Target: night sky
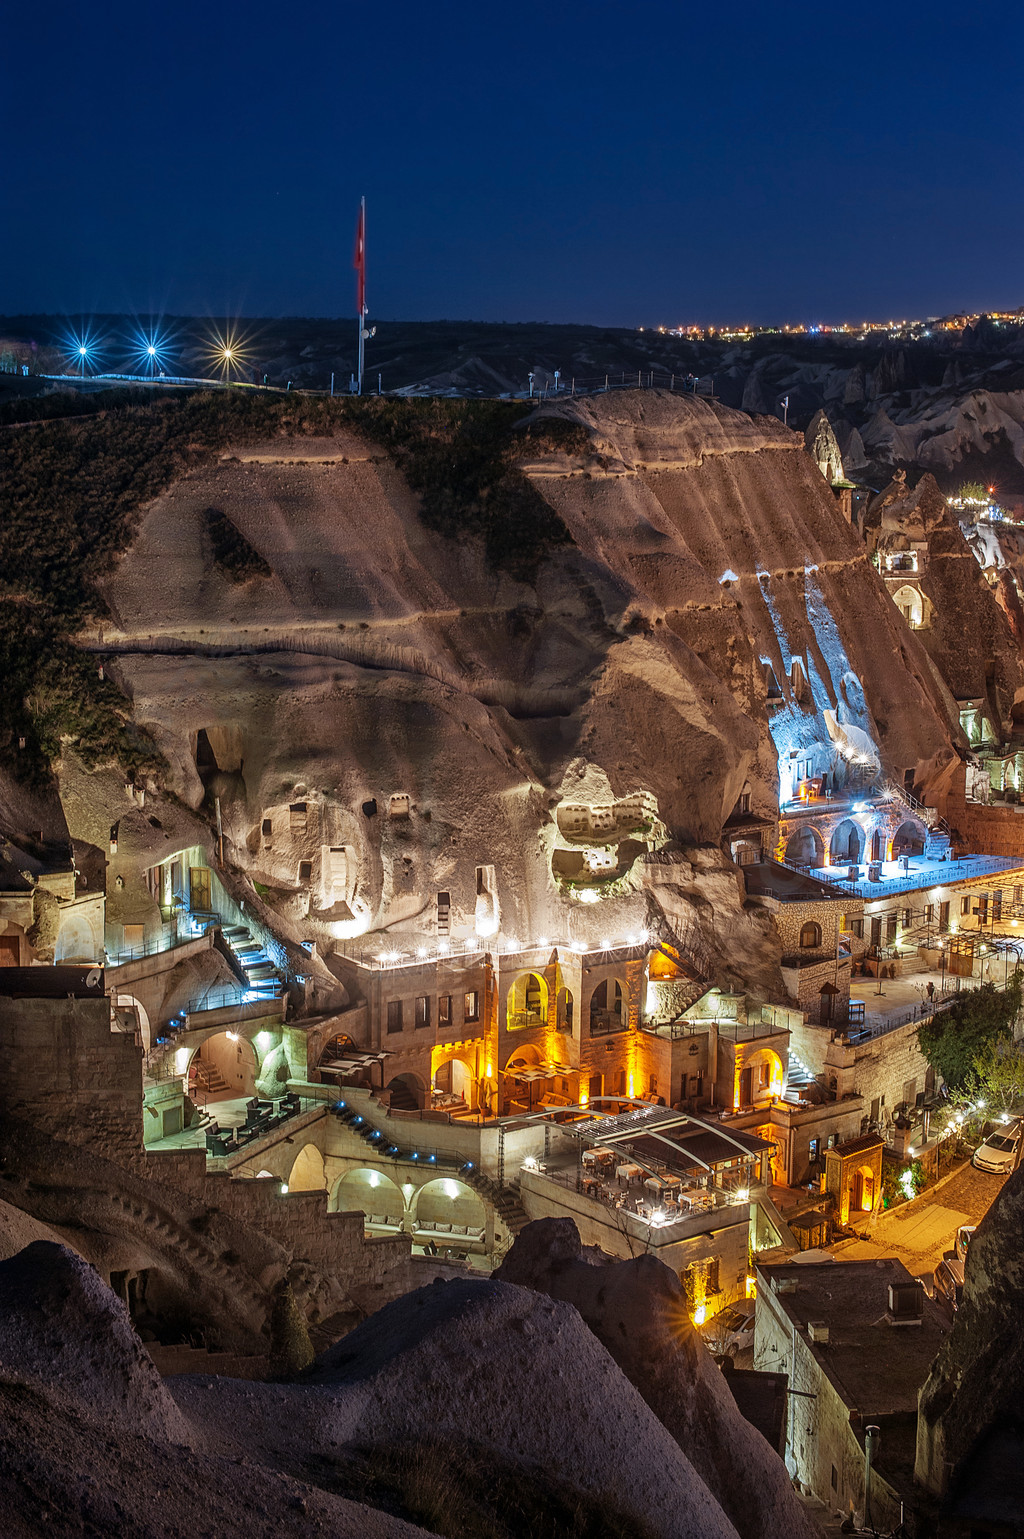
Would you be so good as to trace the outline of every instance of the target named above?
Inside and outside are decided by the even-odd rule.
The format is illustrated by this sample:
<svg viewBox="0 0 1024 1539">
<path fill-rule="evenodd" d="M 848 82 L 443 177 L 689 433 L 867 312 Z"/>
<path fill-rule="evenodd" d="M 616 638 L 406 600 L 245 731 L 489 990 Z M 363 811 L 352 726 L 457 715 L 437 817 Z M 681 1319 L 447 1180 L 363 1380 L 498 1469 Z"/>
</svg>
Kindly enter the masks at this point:
<svg viewBox="0 0 1024 1539">
<path fill-rule="evenodd" d="M 883 319 L 1024 304 L 1020 65 L 1024 28 L 1020 4 L 872 3 L 843 7 L 788 2 L 694 5 L 685 0 L 522 0 L 513 4 L 233 0 L 20 4 L 7 6 L 0 63 L 5 139 L 0 190 L 0 312 L 169 312 L 205 315 L 353 315 L 352 241 L 359 194 L 367 195 L 370 318 L 580 321 L 622 325 Z"/>
</svg>

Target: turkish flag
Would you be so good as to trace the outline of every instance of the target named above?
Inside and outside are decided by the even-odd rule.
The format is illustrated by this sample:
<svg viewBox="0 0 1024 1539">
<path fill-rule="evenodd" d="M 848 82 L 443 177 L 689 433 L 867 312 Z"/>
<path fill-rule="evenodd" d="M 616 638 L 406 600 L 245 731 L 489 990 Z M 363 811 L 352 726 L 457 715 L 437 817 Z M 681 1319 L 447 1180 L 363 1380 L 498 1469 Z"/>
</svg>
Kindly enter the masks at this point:
<svg viewBox="0 0 1024 1539">
<path fill-rule="evenodd" d="M 360 318 L 366 313 L 365 296 L 365 198 L 361 202 L 356 234 L 354 261 L 354 265 L 357 275 L 357 314 Z"/>
</svg>

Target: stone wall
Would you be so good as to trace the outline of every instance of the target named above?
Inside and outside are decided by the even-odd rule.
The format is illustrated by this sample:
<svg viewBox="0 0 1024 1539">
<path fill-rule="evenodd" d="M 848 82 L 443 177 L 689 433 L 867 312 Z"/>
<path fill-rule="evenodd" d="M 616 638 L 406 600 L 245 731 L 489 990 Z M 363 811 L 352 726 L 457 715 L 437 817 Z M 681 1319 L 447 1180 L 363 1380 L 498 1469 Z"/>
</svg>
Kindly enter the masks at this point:
<svg viewBox="0 0 1024 1539">
<path fill-rule="evenodd" d="M 70 999 L 18 998 L 0 1000 L 0 1108 L 9 1115 L 25 1119 L 52 1135 L 116 1158 L 135 1153 L 142 1146 L 142 1050 L 132 1035 L 112 1031 L 109 999 Z"/>
<path fill-rule="evenodd" d="M 642 1226 L 638 1224 L 635 1235 L 615 1213 L 572 1189 L 528 1171 L 521 1178 L 521 1201 L 530 1219 L 571 1216 L 585 1245 L 596 1245 L 606 1253 L 624 1259 L 650 1252 L 680 1275 L 690 1264 L 710 1259 L 718 1260 L 718 1292 L 707 1299 L 709 1317 L 727 1304 L 746 1297 L 750 1205 L 741 1204 L 706 1215 L 700 1228 L 671 1243 L 649 1244 L 639 1237 Z"/>
</svg>

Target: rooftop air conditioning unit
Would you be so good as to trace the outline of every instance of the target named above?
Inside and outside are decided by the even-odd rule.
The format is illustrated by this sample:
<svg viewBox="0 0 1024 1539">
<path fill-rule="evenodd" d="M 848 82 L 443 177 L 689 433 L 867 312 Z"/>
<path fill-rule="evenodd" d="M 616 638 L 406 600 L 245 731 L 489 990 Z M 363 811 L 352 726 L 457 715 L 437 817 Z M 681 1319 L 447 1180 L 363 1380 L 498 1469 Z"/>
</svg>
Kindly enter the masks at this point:
<svg viewBox="0 0 1024 1539">
<path fill-rule="evenodd" d="M 918 1278 L 911 1281 L 888 1284 L 888 1311 L 893 1324 L 921 1324 L 924 1310 L 924 1285 Z"/>
<path fill-rule="evenodd" d="M 820 1344 L 827 1344 L 829 1340 L 829 1327 L 826 1322 L 816 1321 L 809 1321 L 807 1327 L 810 1340 L 815 1343 Z"/>
<path fill-rule="evenodd" d="M 870 862 L 868 869 L 868 877 L 869 881 L 878 881 L 882 880 L 882 866 L 881 862 Z"/>
<path fill-rule="evenodd" d="M 856 882 L 859 878 L 859 867 L 851 864 L 847 869 L 846 879 L 851 882 Z"/>
</svg>

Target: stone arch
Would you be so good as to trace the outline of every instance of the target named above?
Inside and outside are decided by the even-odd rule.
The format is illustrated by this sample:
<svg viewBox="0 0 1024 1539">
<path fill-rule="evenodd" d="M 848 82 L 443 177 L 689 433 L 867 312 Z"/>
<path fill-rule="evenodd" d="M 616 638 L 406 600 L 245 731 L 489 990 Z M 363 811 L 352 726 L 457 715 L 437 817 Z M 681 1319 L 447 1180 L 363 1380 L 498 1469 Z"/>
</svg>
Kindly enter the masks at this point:
<svg viewBox="0 0 1024 1539">
<path fill-rule="evenodd" d="M 849 1203 L 850 1212 L 871 1212 L 875 1206 L 876 1196 L 876 1174 L 870 1165 L 864 1164 L 856 1169 L 851 1175 Z"/>
<path fill-rule="evenodd" d="M 860 864 L 863 858 L 865 843 L 865 837 L 862 829 L 853 819 L 845 818 L 835 829 L 830 844 L 830 860 L 832 865 Z"/>
<path fill-rule="evenodd" d="M 823 838 L 818 830 L 807 825 L 801 825 L 792 832 L 787 840 L 784 859 L 787 863 L 797 866 L 820 868 L 825 865 L 825 847 Z"/>
<path fill-rule="evenodd" d="M 135 1013 L 144 1048 L 148 1051 L 152 1044 L 152 1034 L 149 1014 L 144 1004 L 135 996 L 127 992 L 119 991 L 114 994 L 114 1004 L 116 1009 Z"/>
<path fill-rule="evenodd" d="M 591 992 L 589 1004 L 589 1026 L 591 1035 L 623 1029 L 628 1025 L 628 988 L 624 979 L 612 976 L 599 981 Z"/>
<path fill-rule="evenodd" d="M 323 1154 L 314 1143 L 307 1143 L 297 1154 L 292 1166 L 287 1182 L 290 1191 L 326 1190 L 327 1184 Z"/>
<path fill-rule="evenodd" d="M 512 1030 L 542 1027 L 547 1024 L 549 991 L 547 984 L 541 975 L 535 972 L 527 972 L 516 977 L 509 989 L 507 997 L 507 1029 Z"/>
<path fill-rule="evenodd" d="M 502 1104 L 507 1107 L 510 1102 L 517 1102 L 523 1108 L 530 1106 L 544 1094 L 541 1088 L 546 1082 L 540 1079 L 522 1080 L 515 1077 L 512 1071 L 516 1069 L 528 1069 L 539 1067 L 543 1061 L 540 1049 L 533 1043 L 523 1043 L 512 1052 L 502 1071 Z"/>
<path fill-rule="evenodd" d="M 822 932 L 820 924 L 809 919 L 801 927 L 799 935 L 799 945 L 801 949 L 815 949 L 821 946 L 822 940 Z"/>
<path fill-rule="evenodd" d="M 909 584 L 903 584 L 893 595 L 894 602 L 901 612 L 909 625 L 913 628 L 921 628 L 924 616 L 924 607 L 921 593 L 916 587 Z"/>
<path fill-rule="evenodd" d="M 404 1218 L 406 1205 L 402 1191 L 395 1181 L 385 1173 L 368 1167 L 347 1170 L 334 1184 L 329 1199 L 329 1210 L 333 1212 L 361 1211 L 366 1219 L 383 1218 L 389 1227 L 400 1227 Z"/>
<path fill-rule="evenodd" d="M 426 1182 L 414 1195 L 411 1204 L 416 1228 L 425 1223 L 449 1223 L 479 1230 L 486 1227 L 487 1213 L 483 1201 L 474 1189 L 456 1178 L 445 1176 Z M 461 1236 L 455 1236 L 451 1243 L 457 1246 Z"/>
<path fill-rule="evenodd" d="M 761 1048 L 737 1065 L 737 1078 L 734 1101 L 735 1107 L 752 1106 L 783 1093 L 785 1074 L 783 1063 L 778 1054 L 770 1048 Z"/>
<path fill-rule="evenodd" d="M 422 1110 L 427 1103 L 427 1088 L 422 1078 L 417 1073 L 405 1072 L 393 1077 L 384 1088 L 390 1099 L 390 1106 L 397 1110 Z"/>
<path fill-rule="evenodd" d="M 556 997 L 556 1029 L 569 1035 L 573 1034 L 576 1022 L 575 1000 L 572 991 L 564 986 L 558 990 Z"/>
<path fill-rule="evenodd" d="M 248 1039 L 234 1032 L 224 1031 L 208 1037 L 195 1051 L 188 1066 L 188 1088 L 190 1094 L 209 1103 L 221 1100 L 251 1097 L 255 1092 L 259 1066 L 256 1049 Z"/>
<path fill-rule="evenodd" d="M 923 825 L 912 819 L 905 819 L 896 830 L 892 843 L 892 859 L 898 859 L 902 856 L 923 856 L 927 834 Z"/>
<path fill-rule="evenodd" d="M 443 1096 L 452 1096 L 461 1099 L 469 1109 L 475 1109 L 477 1102 L 477 1072 L 476 1055 L 474 1050 L 442 1048 L 435 1050 L 435 1059 L 432 1066 L 432 1089 Z"/>
</svg>

